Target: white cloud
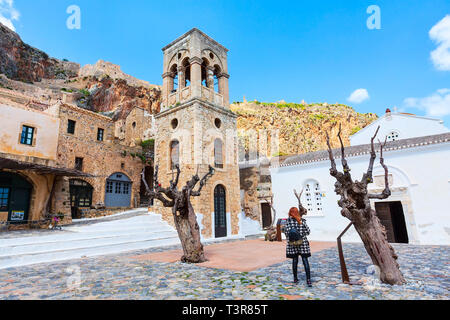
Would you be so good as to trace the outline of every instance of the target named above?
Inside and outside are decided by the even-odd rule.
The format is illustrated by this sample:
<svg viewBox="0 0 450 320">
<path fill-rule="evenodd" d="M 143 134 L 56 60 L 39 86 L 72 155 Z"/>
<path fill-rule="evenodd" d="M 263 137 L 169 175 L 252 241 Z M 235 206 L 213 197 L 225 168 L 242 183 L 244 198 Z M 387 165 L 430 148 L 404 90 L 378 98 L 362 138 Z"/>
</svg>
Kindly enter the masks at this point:
<svg viewBox="0 0 450 320">
<path fill-rule="evenodd" d="M 450 15 L 446 15 L 445 17 L 434 26 L 432 28 L 429 32 L 430 37 L 438 46 L 435 50 L 431 52 L 431 59 L 433 63 L 438 70 L 446 71 L 450 71 Z"/>
<path fill-rule="evenodd" d="M 450 89 L 445 88 L 438 90 L 430 96 L 422 98 L 408 98 L 404 100 L 405 107 L 416 108 L 422 110 L 426 112 L 428 116 L 441 117 L 450 115 Z"/>
<path fill-rule="evenodd" d="M 369 99 L 370 97 L 367 90 L 365 89 L 358 89 L 356 90 L 346 99 L 350 102 L 358 104 Z"/>
<path fill-rule="evenodd" d="M 13 0 L 0 0 L 0 23 L 4 24 L 5 26 L 14 31 L 16 31 L 14 26 L 13 21 L 18 21 L 20 14 L 14 7 L 14 3 Z"/>
</svg>

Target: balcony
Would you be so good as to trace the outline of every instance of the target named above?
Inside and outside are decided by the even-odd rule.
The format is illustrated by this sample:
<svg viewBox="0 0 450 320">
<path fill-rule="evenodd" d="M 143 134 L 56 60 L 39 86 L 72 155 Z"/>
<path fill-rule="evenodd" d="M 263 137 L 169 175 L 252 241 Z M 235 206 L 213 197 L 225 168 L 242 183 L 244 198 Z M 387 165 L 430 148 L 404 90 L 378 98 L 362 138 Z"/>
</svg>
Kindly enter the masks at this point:
<svg viewBox="0 0 450 320">
<path fill-rule="evenodd" d="M 167 106 L 162 109 L 166 110 L 171 107 L 173 107 L 179 103 L 189 100 L 192 97 L 199 95 L 194 93 L 191 85 L 180 90 L 175 91 L 168 96 Z M 224 106 L 224 100 L 223 95 L 220 94 L 211 89 L 204 86 L 201 86 L 200 98 L 205 101 L 213 103 L 220 106 Z"/>
</svg>

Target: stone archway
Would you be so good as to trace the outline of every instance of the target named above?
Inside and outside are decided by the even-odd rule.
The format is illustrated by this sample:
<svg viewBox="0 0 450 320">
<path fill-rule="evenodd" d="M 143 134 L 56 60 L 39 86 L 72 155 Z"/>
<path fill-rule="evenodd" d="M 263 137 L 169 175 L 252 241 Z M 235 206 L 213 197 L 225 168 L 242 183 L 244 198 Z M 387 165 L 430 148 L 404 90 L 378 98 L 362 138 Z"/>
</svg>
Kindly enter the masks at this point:
<svg viewBox="0 0 450 320">
<path fill-rule="evenodd" d="M 108 208 L 127 208 L 131 207 L 131 203 L 132 183 L 130 178 L 126 174 L 118 172 L 112 175 L 106 180 L 105 201 L 105 206 Z"/>
<path fill-rule="evenodd" d="M 0 172 L 0 220 L 19 224 L 28 222 L 31 205 L 31 198 L 33 189 L 33 185 L 25 178 L 18 174 L 10 172 Z"/>
</svg>

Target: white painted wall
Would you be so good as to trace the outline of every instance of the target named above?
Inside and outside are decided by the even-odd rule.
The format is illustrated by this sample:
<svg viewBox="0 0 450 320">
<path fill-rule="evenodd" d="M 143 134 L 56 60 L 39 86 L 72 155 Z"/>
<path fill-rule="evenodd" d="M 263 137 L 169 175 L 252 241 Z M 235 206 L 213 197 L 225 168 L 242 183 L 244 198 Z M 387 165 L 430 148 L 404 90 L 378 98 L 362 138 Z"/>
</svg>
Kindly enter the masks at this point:
<svg viewBox="0 0 450 320">
<path fill-rule="evenodd" d="M 395 191 L 392 197 L 385 201 L 402 201 L 409 239 L 410 243 L 450 245 L 450 143 L 444 143 L 424 147 L 385 152 L 385 161 L 393 178 L 391 189 L 396 190 L 404 188 L 402 192 Z M 349 220 L 341 216 L 337 203 L 339 199 L 334 190 L 335 179 L 329 175 L 330 164 L 328 160 L 314 163 L 271 169 L 274 198 L 274 204 L 279 218 L 286 218 L 290 208 L 298 205 L 293 192 L 294 187 L 299 191 L 307 180 L 314 179 L 318 181 L 325 196 L 322 200 L 323 206 L 323 213 L 305 217 L 311 229 L 310 240 L 334 241 L 349 223 Z M 352 171 L 353 179 L 361 179 L 363 172 L 368 168 L 369 155 L 347 158 Z M 352 227 L 343 238 L 343 241 L 354 242 L 360 242 L 359 236 Z M 374 168 L 374 177 L 382 177 L 384 173 L 381 165 L 377 164 Z M 370 188 L 377 188 L 374 182 Z M 339 159 L 338 168 L 342 170 Z"/>
<path fill-rule="evenodd" d="M 57 147 L 60 122 L 59 118 L 53 116 L 36 110 L 11 106 L 4 104 L 0 104 L 0 152 L 30 157 L 34 157 L 44 159 L 57 160 Z M 36 143 L 32 146 L 20 144 L 20 137 L 22 130 L 22 125 L 26 125 L 35 128 L 35 135 Z"/>
<path fill-rule="evenodd" d="M 405 139 L 423 136 L 435 135 L 450 132 L 448 128 L 446 128 L 441 120 L 422 117 L 398 113 L 391 113 L 390 115 L 386 114 L 376 121 L 350 137 L 350 142 L 352 146 L 368 144 L 375 133 L 376 129 L 381 126 L 378 136 L 379 139 L 382 140 L 393 131 L 399 132 L 399 139 Z"/>
</svg>

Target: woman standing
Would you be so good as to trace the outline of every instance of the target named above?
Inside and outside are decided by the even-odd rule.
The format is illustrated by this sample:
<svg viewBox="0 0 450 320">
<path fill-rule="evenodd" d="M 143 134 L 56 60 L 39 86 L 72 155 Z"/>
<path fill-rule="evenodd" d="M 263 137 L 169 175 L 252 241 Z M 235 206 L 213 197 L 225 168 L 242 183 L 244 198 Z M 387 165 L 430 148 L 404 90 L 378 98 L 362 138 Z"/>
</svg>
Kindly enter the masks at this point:
<svg viewBox="0 0 450 320">
<path fill-rule="evenodd" d="M 307 282 L 308 287 L 312 287 L 310 269 L 308 258 L 311 257 L 310 246 L 307 237 L 310 233 L 310 230 L 306 223 L 306 220 L 301 217 L 307 214 L 307 210 L 302 207 L 301 212 L 296 208 L 294 207 L 289 210 L 289 217 L 286 225 L 284 230 L 288 243 L 287 242 L 286 254 L 287 258 L 293 259 L 293 267 L 294 283 L 298 283 L 298 267 L 299 257 L 301 255 L 306 274 Z M 298 234 L 300 240 L 296 241 L 289 241 L 290 234 L 292 238 L 292 231 Z"/>
</svg>

